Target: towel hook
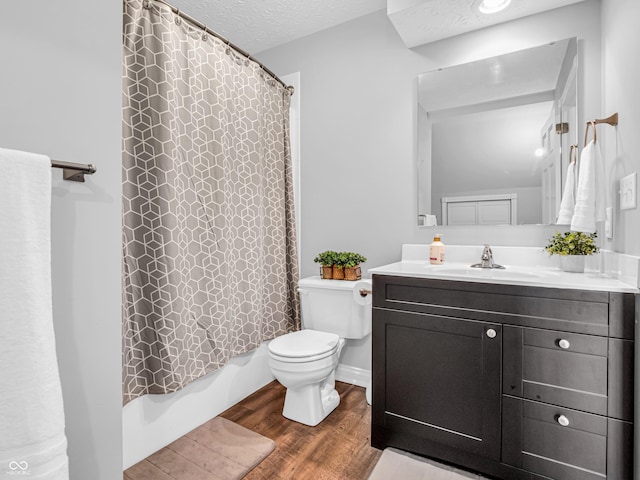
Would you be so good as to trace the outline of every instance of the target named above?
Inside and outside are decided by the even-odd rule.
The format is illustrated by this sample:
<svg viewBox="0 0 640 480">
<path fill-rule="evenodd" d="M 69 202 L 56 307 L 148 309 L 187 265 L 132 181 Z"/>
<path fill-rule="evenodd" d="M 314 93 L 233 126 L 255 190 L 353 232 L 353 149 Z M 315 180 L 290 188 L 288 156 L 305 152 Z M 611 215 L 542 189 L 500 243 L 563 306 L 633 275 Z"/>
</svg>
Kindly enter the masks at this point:
<svg viewBox="0 0 640 480">
<path fill-rule="evenodd" d="M 587 144 L 589 126 L 592 126 L 593 130 L 594 139 L 593 140 L 595 144 L 597 138 L 596 125 L 604 123 L 608 124 L 612 126 L 618 126 L 618 114 L 617 112 L 604 119 L 597 119 L 587 122 L 586 130 L 585 135 L 585 147 Z"/>
<path fill-rule="evenodd" d="M 586 148 L 588 141 L 589 127 L 592 127 L 593 131 L 593 142 L 596 143 L 597 139 L 596 121 L 590 121 L 588 122 L 587 122 L 585 134 L 584 145 Z"/>
<path fill-rule="evenodd" d="M 570 147 L 569 159 L 569 163 L 577 164 L 578 157 L 577 152 L 578 154 L 578 145 L 573 143 Z"/>
</svg>

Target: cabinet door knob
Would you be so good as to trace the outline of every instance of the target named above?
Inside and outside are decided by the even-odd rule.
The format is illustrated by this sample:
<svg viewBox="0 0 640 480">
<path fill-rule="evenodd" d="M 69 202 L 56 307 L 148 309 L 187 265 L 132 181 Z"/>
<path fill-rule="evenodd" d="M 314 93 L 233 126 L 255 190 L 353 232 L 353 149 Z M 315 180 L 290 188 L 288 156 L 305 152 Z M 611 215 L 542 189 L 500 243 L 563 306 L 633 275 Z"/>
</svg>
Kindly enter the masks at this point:
<svg viewBox="0 0 640 480">
<path fill-rule="evenodd" d="M 565 427 L 569 425 L 569 420 L 566 416 L 562 415 L 558 415 L 556 420 L 560 425 Z"/>
<path fill-rule="evenodd" d="M 570 343 L 568 340 L 564 339 L 560 339 L 558 343 L 559 347 L 563 349 L 567 349 L 570 347 Z"/>
<path fill-rule="evenodd" d="M 486 332 L 486 335 L 490 338 L 494 338 L 498 335 L 497 334 L 496 330 L 492 329 L 488 329 Z"/>
</svg>

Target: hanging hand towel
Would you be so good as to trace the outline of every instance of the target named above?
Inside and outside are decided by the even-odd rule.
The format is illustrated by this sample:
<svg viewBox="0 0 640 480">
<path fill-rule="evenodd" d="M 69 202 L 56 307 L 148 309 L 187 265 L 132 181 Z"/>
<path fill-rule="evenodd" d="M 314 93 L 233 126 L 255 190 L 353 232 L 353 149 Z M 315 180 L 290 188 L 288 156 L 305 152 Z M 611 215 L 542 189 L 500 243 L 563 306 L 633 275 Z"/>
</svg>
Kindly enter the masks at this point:
<svg viewBox="0 0 640 480">
<path fill-rule="evenodd" d="M 48 157 L 0 148 L 0 386 L 0 476 L 53 480 L 68 480 L 68 465 L 61 386 L 57 364 L 52 316 L 50 242 L 51 182 L 51 163 Z"/>
<path fill-rule="evenodd" d="M 567 176 L 564 189 L 562 194 L 562 198 L 557 220 L 557 225 L 567 225 L 571 223 L 575 208 L 575 162 L 571 162 L 568 167 L 567 172 Z"/>
<path fill-rule="evenodd" d="M 603 221 L 606 219 L 605 196 L 605 183 L 604 168 L 598 143 L 591 141 L 583 150 L 580 159 L 580 166 L 579 170 L 575 209 L 571 222 L 570 230 L 579 232 L 592 233 L 596 231 L 596 222 Z"/>
</svg>

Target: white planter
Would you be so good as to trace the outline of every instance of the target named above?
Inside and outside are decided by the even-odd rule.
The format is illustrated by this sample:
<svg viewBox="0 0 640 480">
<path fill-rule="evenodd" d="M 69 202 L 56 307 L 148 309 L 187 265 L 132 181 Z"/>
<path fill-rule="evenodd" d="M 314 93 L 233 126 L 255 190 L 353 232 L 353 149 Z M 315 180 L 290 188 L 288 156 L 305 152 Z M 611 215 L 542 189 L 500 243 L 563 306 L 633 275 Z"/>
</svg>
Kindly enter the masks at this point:
<svg viewBox="0 0 640 480">
<path fill-rule="evenodd" d="M 562 270 L 566 272 L 583 273 L 585 268 L 585 263 L 586 255 L 560 255 L 560 266 Z"/>
</svg>

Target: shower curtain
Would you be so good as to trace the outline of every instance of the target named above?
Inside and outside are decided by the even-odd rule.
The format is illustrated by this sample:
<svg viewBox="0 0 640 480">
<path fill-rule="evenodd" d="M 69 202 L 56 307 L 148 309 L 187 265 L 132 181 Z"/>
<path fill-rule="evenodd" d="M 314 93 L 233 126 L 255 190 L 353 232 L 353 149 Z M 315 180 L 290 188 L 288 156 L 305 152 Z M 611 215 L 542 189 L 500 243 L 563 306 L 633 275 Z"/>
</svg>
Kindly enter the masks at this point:
<svg viewBox="0 0 640 480">
<path fill-rule="evenodd" d="M 232 356 L 252 350 L 266 340 L 300 328 L 296 288 L 298 277 L 288 119 L 290 92 L 253 62 L 171 12 L 170 7 L 152 1 L 124 0 L 123 147 L 123 384 L 124 403 L 144 394 L 174 392 L 199 377 L 224 365 Z"/>
</svg>

